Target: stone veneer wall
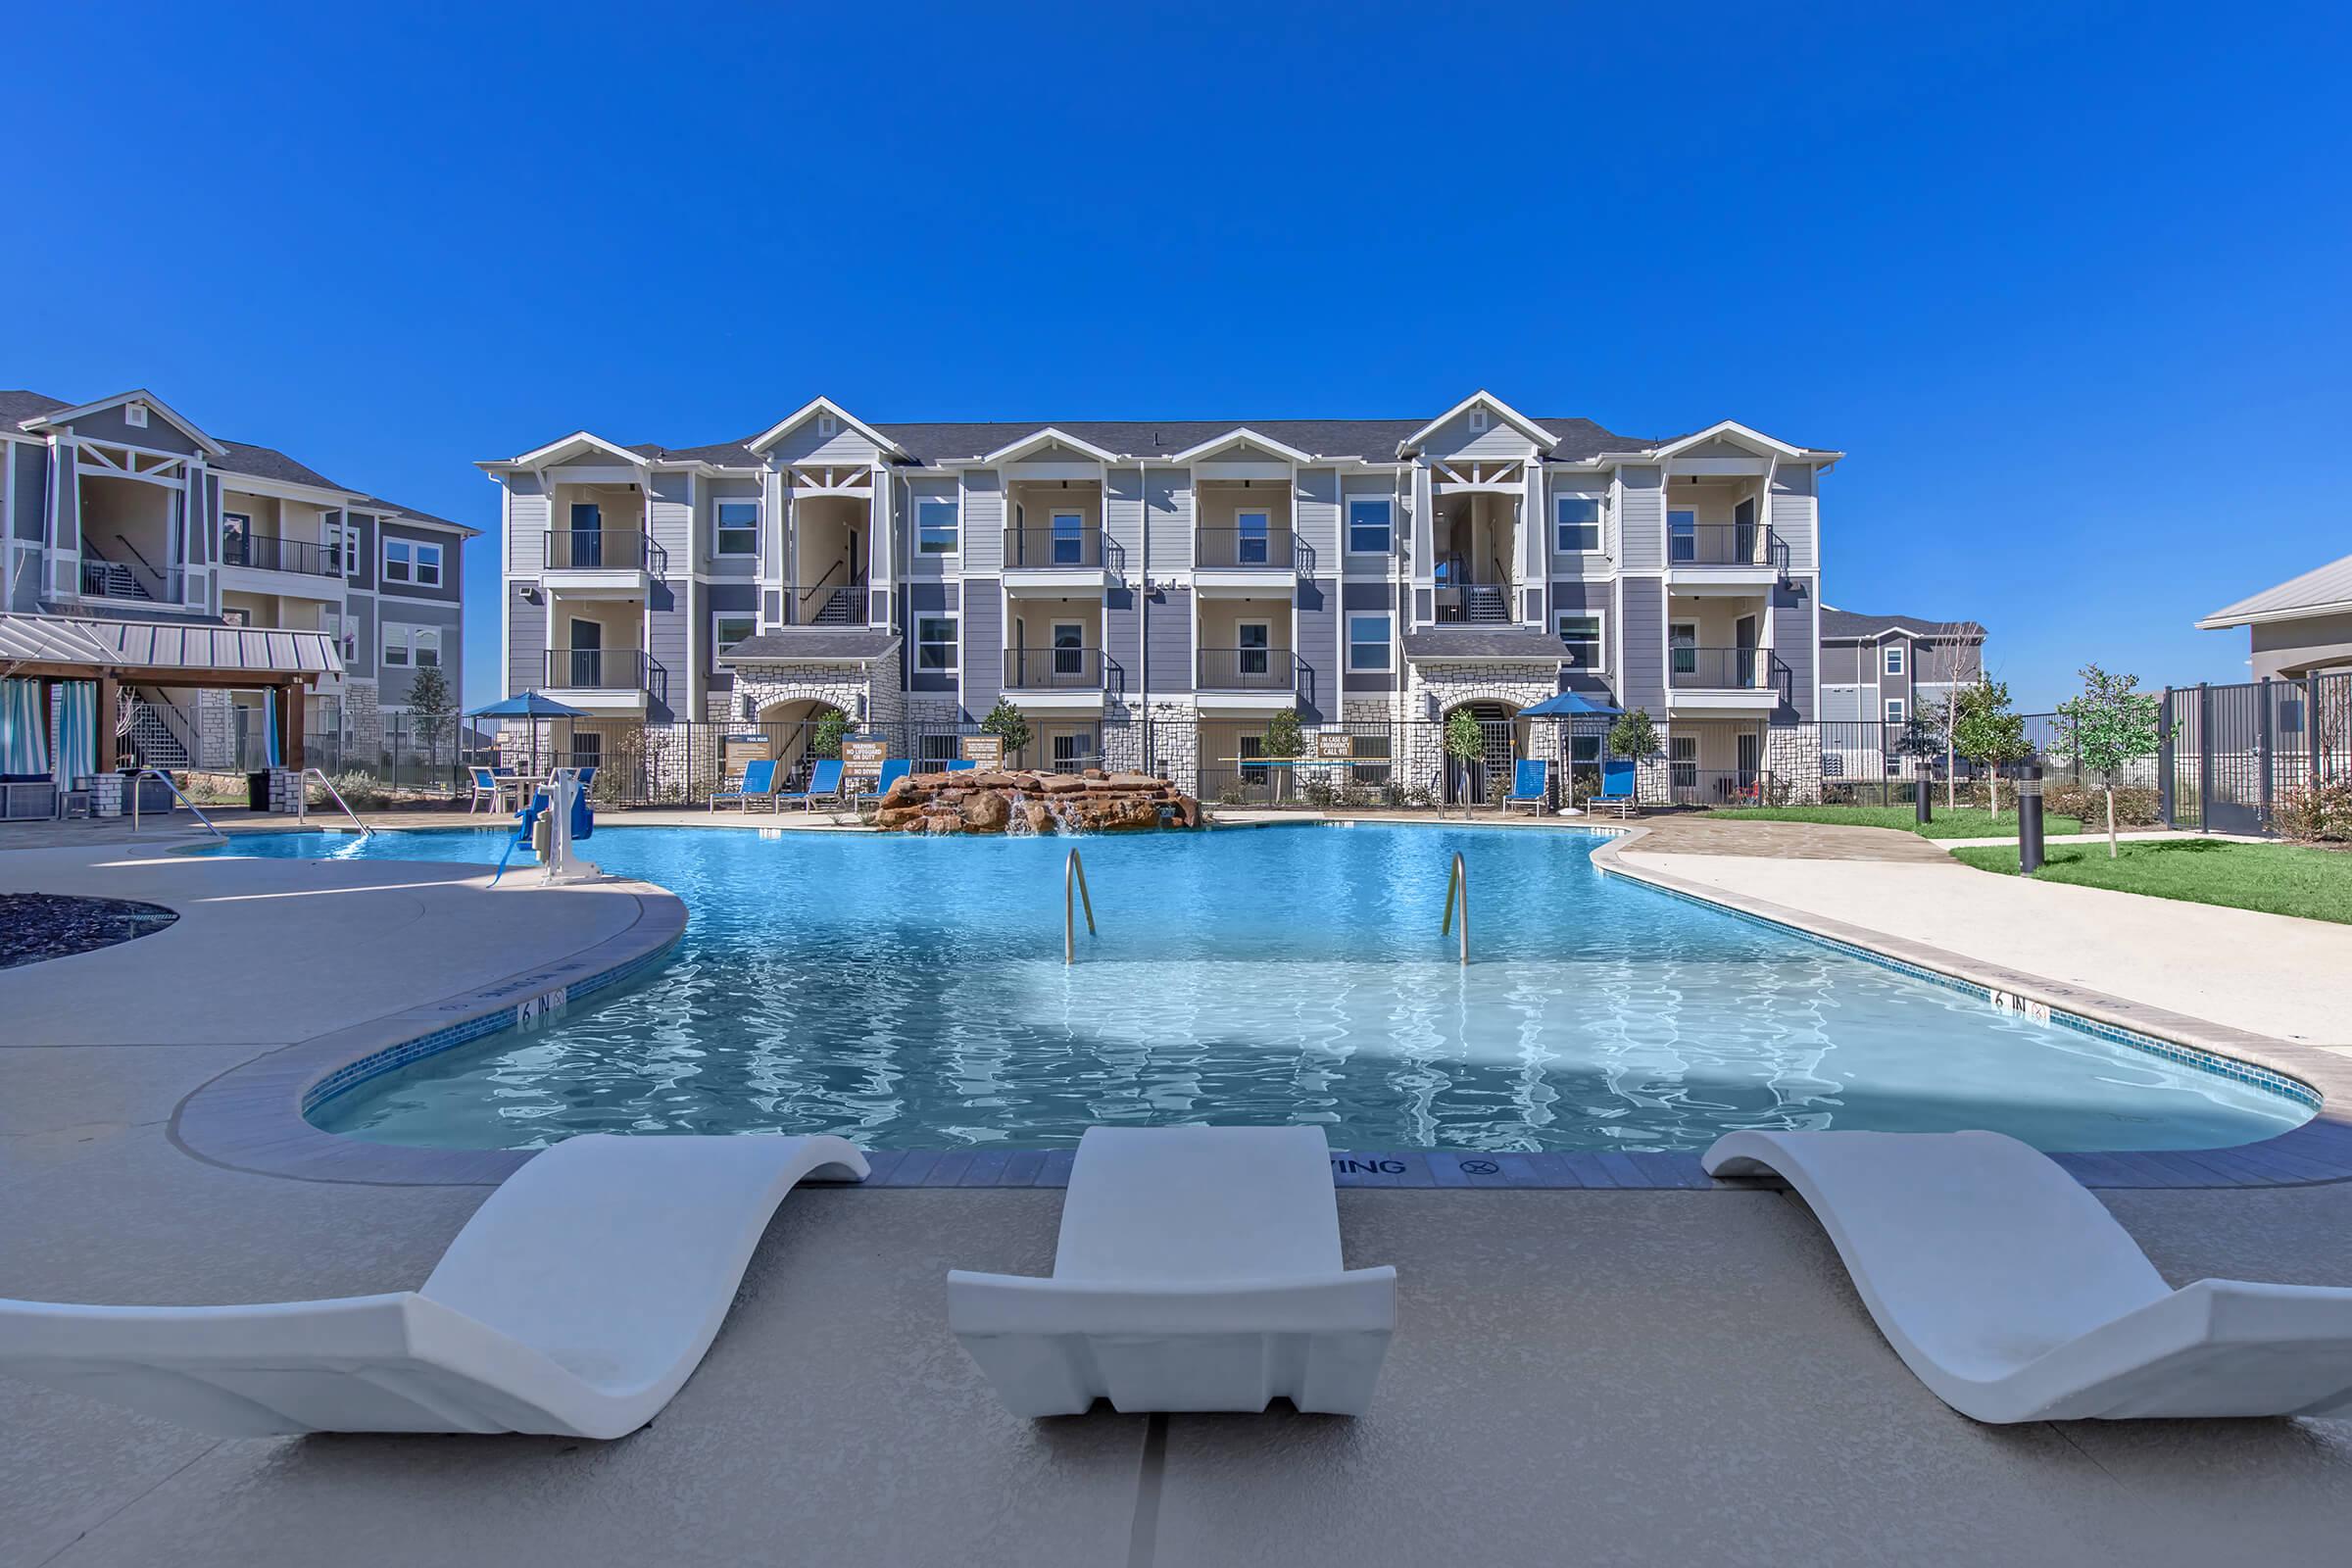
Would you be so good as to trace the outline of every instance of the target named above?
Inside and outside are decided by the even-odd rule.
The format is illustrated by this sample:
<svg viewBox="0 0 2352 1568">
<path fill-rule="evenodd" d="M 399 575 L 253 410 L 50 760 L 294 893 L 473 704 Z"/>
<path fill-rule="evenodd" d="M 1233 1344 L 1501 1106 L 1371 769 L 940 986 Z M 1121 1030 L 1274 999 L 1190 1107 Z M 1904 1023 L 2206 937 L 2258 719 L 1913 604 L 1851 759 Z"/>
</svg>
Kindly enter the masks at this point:
<svg viewBox="0 0 2352 1568">
<path fill-rule="evenodd" d="M 1816 804 L 1820 801 L 1822 750 L 1819 730 L 1812 725 L 1773 728 L 1767 731 L 1764 765 L 1773 778 L 1777 798 L 1780 784 L 1787 783 L 1787 804 Z"/>
<path fill-rule="evenodd" d="M 1518 710 L 1553 696 L 1558 687 L 1558 666 L 1546 663 L 1452 663 L 1410 661 L 1402 714 L 1408 721 L 1398 781 L 1408 787 L 1433 785 L 1442 778 L 1444 716 L 1466 702 L 1494 701 Z M 1532 720 L 1529 741 L 1532 756 L 1557 758 L 1560 746 L 1557 720 Z"/>
<path fill-rule="evenodd" d="M 341 702 L 351 741 L 351 750 L 356 758 L 371 760 L 380 754 L 383 740 L 382 714 L 378 702 L 378 688 L 375 680 L 360 680 L 346 677 Z"/>
</svg>

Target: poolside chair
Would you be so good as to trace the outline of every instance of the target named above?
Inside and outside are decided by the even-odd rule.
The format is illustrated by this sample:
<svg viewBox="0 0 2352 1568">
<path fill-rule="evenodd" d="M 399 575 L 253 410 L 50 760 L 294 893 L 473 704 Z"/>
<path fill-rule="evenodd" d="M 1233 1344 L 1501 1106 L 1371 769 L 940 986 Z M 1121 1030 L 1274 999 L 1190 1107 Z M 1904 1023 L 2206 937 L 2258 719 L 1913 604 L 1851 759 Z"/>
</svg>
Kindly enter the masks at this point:
<svg viewBox="0 0 2352 1568">
<path fill-rule="evenodd" d="M 838 1137 L 581 1135 L 534 1156 L 472 1215 L 418 1290 L 323 1300 L 223 1306 L 106 1306 L 0 1300 L 0 1371 L 221 1435 L 243 1437 L 311 1432 L 528 1433 L 611 1440 L 637 1429 L 662 1408 L 698 1366 L 726 1316 L 753 1251 L 782 1200 L 805 1177 L 862 1180 L 868 1165 L 856 1148 Z"/>
<path fill-rule="evenodd" d="M 1260 1411 L 1278 1395 L 1307 1412 L 1360 1414 L 1368 1407 L 1395 1324 L 1395 1270 L 1344 1268 L 1327 1141 L 1320 1127 L 1239 1128 L 1091 1128 L 1080 1141 L 1063 1206 L 1054 1274 L 1043 1278 L 950 1272 L 949 1325 L 1013 1414 L 1034 1417 L 1084 1412 L 1101 1396 L 1122 1411 Z"/>
<path fill-rule="evenodd" d="M 471 795 L 468 809 L 468 815 L 479 809 L 486 799 L 495 812 L 507 810 L 507 794 L 513 783 L 512 779 L 500 779 L 490 766 L 469 766 L 467 770 L 471 781 Z"/>
<path fill-rule="evenodd" d="M 774 760 L 761 760 L 749 762 L 734 788 L 717 791 L 709 797 L 709 808 L 713 811 L 721 801 L 738 803 L 747 813 L 753 800 L 773 800 L 780 765 Z"/>
<path fill-rule="evenodd" d="M 1540 814 L 1548 803 L 1548 760 L 1542 759 L 1522 759 L 1517 760 L 1511 789 L 1501 804 L 1501 810 L 1506 813 L 1514 806 L 1528 807 L 1534 814 Z"/>
<path fill-rule="evenodd" d="M 818 760 L 813 766 L 808 787 L 801 792 L 778 792 L 773 798 L 780 809 L 782 804 L 795 803 L 802 805 L 805 809 L 812 809 L 819 801 L 831 801 L 838 804 L 843 779 L 843 762 L 837 759 Z"/>
<path fill-rule="evenodd" d="M 1593 808 L 1614 807 L 1621 818 L 1638 810 L 1637 788 L 1637 765 L 1633 759 L 1603 759 L 1601 765 L 1601 781 L 1599 791 L 1591 799 Z"/>
<path fill-rule="evenodd" d="M 908 760 L 885 760 L 880 773 L 870 789 L 858 790 L 848 795 L 849 802 L 854 805 L 870 801 L 879 802 L 898 780 L 908 776 L 913 764 Z"/>
<path fill-rule="evenodd" d="M 1737 1132 L 1718 1140 L 1701 1158 L 1713 1176 L 1779 1175 L 1805 1200 L 1832 1240 L 1881 1332 L 1927 1388 L 1964 1414 L 1988 1424 L 2069 1419 L 2352 1414 L 2352 1290 L 2206 1279 L 2173 1291 L 2102 1203 L 2049 1157 L 2003 1134 L 1970 1131 L 1947 1134 Z"/>
</svg>

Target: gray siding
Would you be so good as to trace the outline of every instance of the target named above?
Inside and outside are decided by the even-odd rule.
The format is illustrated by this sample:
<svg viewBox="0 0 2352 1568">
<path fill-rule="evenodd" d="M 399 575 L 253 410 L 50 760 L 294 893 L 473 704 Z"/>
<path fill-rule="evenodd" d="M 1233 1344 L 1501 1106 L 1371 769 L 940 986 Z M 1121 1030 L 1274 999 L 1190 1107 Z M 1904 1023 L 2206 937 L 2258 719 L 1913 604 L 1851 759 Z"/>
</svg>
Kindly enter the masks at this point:
<svg viewBox="0 0 2352 1568">
<path fill-rule="evenodd" d="M 1150 557 L 1144 570 L 1152 575 L 1165 575 L 1189 570 L 1194 561 L 1190 522 L 1191 503 L 1187 470 L 1172 468 L 1146 469 L 1145 494 L 1149 515 Z M 1161 674 L 1154 657 L 1153 689 L 1160 689 Z M 1154 606 L 1153 619 L 1160 613 Z"/>
<path fill-rule="evenodd" d="M 453 694 L 463 694 L 462 634 L 462 615 L 457 606 L 420 601 L 393 602 L 380 608 L 382 619 L 404 626 L 430 626 L 440 629 L 440 666 Z M 409 667 L 383 667 L 378 674 L 378 705 L 398 707 L 407 705 L 415 670 Z"/>
<path fill-rule="evenodd" d="M 1345 612 L 1385 612 L 1399 617 L 1401 592 L 1393 599 L 1390 584 L 1380 581 L 1348 581 L 1342 587 L 1342 616 L 1335 636 L 1345 639 Z M 1400 671 L 1348 671 L 1346 666 L 1346 648 L 1343 640 L 1334 658 L 1342 692 L 1378 693 L 1397 690 Z M 1399 618 L 1392 622 L 1395 628 L 1402 630 L 1404 622 Z"/>
<path fill-rule="evenodd" d="M 1313 721 L 1338 718 L 1342 657 L 1338 654 L 1340 583 L 1334 576 L 1300 581 L 1298 588 L 1296 624 L 1297 652 L 1303 665 L 1298 677 L 1298 708 L 1301 718 Z"/>
<path fill-rule="evenodd" d="M 146 428 L 134 428 L 126 423 L 122 406 L 118 406 L 77 420 L 69 427 L 76 437 L 140 446 L 151 450 L 193 455 L 198 449 L 196 444 L 162 416 L 151 412 Z"/>
<path fill-rule="evenodd" d="M 926 478 L 907 481 L 902 492 L 894 497 L 894 507 L 899 511 L 898 538 L 904 541 L 899 574 L 903 579 L 937 581 L 947 574 L 951 563 L 969 558 L 970 541 L 957 485 L 953 478 Z M 917 548 L 916 520 L 918 504 L 925 502 L 943 502 L 957 506 L 959 556 L 924 555 Z"/>
<path fill-rule="evenodd" d="M 654 694 L 648 711 L 652 717 L 702 717 L 690 712 L 692 690 L 688 634 L 689 606 L 668 582 L 658 582 L 649 592 L 646 633 L 647 680 Z"/>
<path fill-rule="evenodd" d="M 759 575 L 760 555 L 721 555 L 717 553 L 717 504 L 723 500 L 731 503 L 760 502 L 761 487 L 757 479 L 729 478 L 697 479 L 695 489 L 697 549 L 707 564 L 705 569 L 714 576 L 752 580 Z M 770 525 L 763 515 L 759 522 L 762 536 Z"/>
<path fill-rule="evenodd" d="M 1616 627 L 1611 623 L 1616 611 L 1613 586 L 1610 582 L 1554 579 L 1550 585 L 1552 617 L 1545 621 L 1544 630 L 1554 631 L 1558 612 L 1589 612 L 1602 616 L 1602 665 L 1601 669 L 1566 668 L 1567 686 L 1587 692 L 1605 688 L 1619 672 L 1608 664 L 1614 654 Z"/>
<path fill-rule="evenodd" d="M 1340 536 L 1340 513 L 1337 472 L 1331 469 L 1305 469 L 1299 472 L 1294 530 L 1311 552 L 1314 568 L 1321 573 L 1336 574 L 1341 570 L 1344 553 Z"/>
<path fill-rule="evenodd" d="M 973 470 L 963 475 L 962 545 L 962 570 L 968 575 L 994 576 L 1003 569 L 1003 530 L 1006 525 L 1004 498 L 1000 474 L 989 470 Z"/>
<path fill-rule="evenodd" d="M 1788 588 L 1775 588 L 1772 597 L 1773 652 L 1790 669 L 1793 718 L 1809 721 L 1816 716 L 1814 707 L 1815 651 L 1812 639 L 1813 598 L 1800 596 Z M 1786 709 L 1780 716 L 1790 716 Z"/>
<path fill-rule="evenodd" d="M 1531 440 L 1515 428 L 1489 414 L 1489 426 L 1484 432 L 1472 432 L 1469 427 L 1469 411 L 1465 410 L 1434 431 L 1423 448 L 1433 458 L 1475 458 L 1493 460 L 1515 460 L 1532 456 L 1535 449 Z"/>
<path fill-rule="evenodd" d="M 1657 717 L 1663 714 L 1665 696 L 1663 646 L 1664 596 L 1662 580 L 1651 578 L 1630 578 L 1620 581 L 1619 609 L 1622 666 L 1616 685 L 1623 706 L 1644 708 Z"/>
<path fill-rule="evenodd" d="M 974 718 L 985 716 L 1001 692 L 1004 673 L 1004 601 L 1001 581 L 995 578 L 967 579 L 962 583 L 961 648 L 963 707 Z"/>
<path fill-rule="evenodd" d="M 1110 687 L 1115 696 L 1140 692 L 1143 667 L 1142 653 L 1143 621 L 1140 593 L 1133 585 L 1120 584 L 1105 591 L 1102 614 L 1105 657 L 1110 675 Z"/>
<path fill-rule="evenodd" d="M 1150 687 L 1154 694 L 1187 692 L 1194 689 L 1196 671 L 1193 666 L 1192 595 L 1188 589 L 1170 588 L 1151 595 L 1147 624 Z"/>
<path fill-rule="evenodd" d="M 1144 523 L 1143 473 L 1142 469 L 1110 469 L 1104 494 L 1103 524 L 1106 540 L 1118 548 L 1105 551 L 1106 562 L 1123 562 L 1124 574 L 1132 581 L 1142 578 L 1144 562 Z"/>
<path fill-rule="evenodd" d="M 650 538 L 667 554 L 667 571 L 682 578 L 695 570 L 696 549 L 693 508 L 688 501 L 689 476 L 681 473 L 654 474 L 647 498 L 647 525 Z"/>
<path fill-rule="evenodd" d="M 905 633 L 901 643 L 900 663 L 908 690 L 953 693 L 957 689 L 956 676 L 951 672 L 918 672 L 914 669 L 916 617 L 956 612 L 961 598 L 956 584 L 927 579 L 906 584 L 901 588 Z"/>
<path fill-rule="evenodd" d="M 550 497 L 536 476 L 516 475 L 507 479 L 509 523 L 507 547 L 509 571 L 517 575 L 535 574 L 543 568 L 545 557 L 545 532 L 550 526 Z"/>
<path fill-rule="evenodd" d="M 1856 645 L 1848 643 L 1824 643 L 1822 650 L 1822 679 L 1824 683 L 1855 683 L 1861 679 L 1861 651 Z"/>
<path fill-rule="evenodd" d="M 388 585 L 385 591 L 405 599 L 458 603 L 462 597 L 463 567 L 461 538 L 447 533 L 411 527 L 397 522 L 381 524 L 383 537 L 439 547 L 441 554 L 441 582 L 435 587 L 413 582 Z"/>
<path fill-rule="evenodd" d="M 1789 572 L 1800 575 L 1815 573 L 1819 568 L 1814 491 L 1814 471 L 1811 467 L 1782 466 L 1775 471 L 1770 499 L 1770 525 L 1788 551 Z"/>
<path fill-rule="evenodd" d="M 15 511 L 11 531 L 17 539 L 38 541 L 43 535 L 47 448 L 10 443 L 16 466 L 15 483 Z"/>
<path fill-rule="evenodd" d="M 786 433 L 767 455 L 780 464 L 834 465 L 861 466 L 872 463 L 878 455 L 878 448 L 845 424 L 837 424 L 836 433 L 830 437 L 819 435 L 818 416 L 812 415 L 791 431 Z"/>
<path fill-rule="evenodd" d="M 1617 561 L 1623 570 L 1657 570 L 1663 567 L 1665 516 L 1662 470 L 1653 466 L 1621 469 L 1622 488 L 1619 506 L 1614 509 L 1614 524 L 1618 532 Z"/>
</svg>

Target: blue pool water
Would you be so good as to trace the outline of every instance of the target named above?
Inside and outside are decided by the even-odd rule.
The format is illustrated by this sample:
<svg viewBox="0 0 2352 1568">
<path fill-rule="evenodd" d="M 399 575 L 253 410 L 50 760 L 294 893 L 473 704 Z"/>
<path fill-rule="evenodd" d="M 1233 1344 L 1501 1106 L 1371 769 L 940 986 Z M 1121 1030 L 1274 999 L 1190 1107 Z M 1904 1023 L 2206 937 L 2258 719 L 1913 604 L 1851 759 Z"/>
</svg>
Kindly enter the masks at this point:
<svg viewBox="0 0 2352 1568">
<path fill-rule="evenodd" d="M 314 1113 L 330 1130 L 410 1146 L 521 1148 L 583 1132 L 840 1132 L 869 1147 L 1065 1147 L 1095 1123 L 1324 1123 L 1338 1149 L 1697 1150 L 1730 1128 L 2000 1129 L 2047 1150 L 2221 1147 L 2277 1135 L 2309 1115 L 2301 1104 L 2197 1068 L 2015 1014 L 1791 935 L 1597 872 L 1584 835 L 1361 825 L 1083 839 L 1101 935 L 1062 963 L 1062 839 L 980 840 L 606 827 L 590 847 L 603 867 L 673 889 L 692 911 L 682 950 L 666 967 L 528 1033 L 507 1032 L 360 1085 Z M 360 843 L 317 832 L 238 840 L 232 853 L 495 861 L 500 834 L 389 832 Z M 1439 930 L 1447 866 L 1459 849 L 1472 873 L 1473 965 L 1464 971 Z"/>
</svg>

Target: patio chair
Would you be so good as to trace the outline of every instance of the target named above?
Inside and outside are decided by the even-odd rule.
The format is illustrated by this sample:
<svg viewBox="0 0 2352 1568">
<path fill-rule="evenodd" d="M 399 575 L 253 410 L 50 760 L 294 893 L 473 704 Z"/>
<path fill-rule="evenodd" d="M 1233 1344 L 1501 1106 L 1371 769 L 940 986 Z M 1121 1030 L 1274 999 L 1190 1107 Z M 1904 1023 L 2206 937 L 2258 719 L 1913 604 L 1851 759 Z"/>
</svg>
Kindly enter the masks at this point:
<svg viewBox="0 0 2352 1568">
<path fill-rule="evenodd" d="M 861 789 L 850 793 L 847 798 L 852 805 L 867 802 L 879 802 L 897 781 L 907 776 L 913 764 L 908 760 L 886 760 L 878 776 L 870 789 Z"/>
<path fill-rule="evenodd" d="M 635 1430 L 661 1411 L 698 1366 L 727 1314 L 751 1256 L 781 1200 L 805 1177 L 862 1180 L 868 1164 L 855 1147 L 838 1137 L 581 1135 L 535 1155 L 472 1215 L 418 1290 L 322 1300 L 220 1306 L 113 1306 L 0 1300 L 0 1371 L 227 1437 L 314 1432 L 528 1433 L 610 1440 Z"/>
<path fill-rule="evenodd" d="M 713 811 L 721 801 L 738 803 L 747 813 L 752 800 L 773 800 L 778 779 L 779 764 L 774 760 L 761 760 L 749 762 L 735 787 L 714 792 L 708 799 L 709 808 Z"/>
<path fill-rule="evenodd" d="M 470 765 L 467 770 L 471 781 L 471 795 L 467 814 L 477 811 L 487 798 L 494 811 L 507 810 L 507 794 L 513 780 L 499 778 L 491 767 Z"/>
<path fill-rule="evenodd" d="M 831 801 L 838 804 L 843 779 L 843 762 L 836 758 L 817 760 L 813 766 L 808 787 L 799 792 L 779 792 L 773 797 L 779 810 L 782 804 L 795 803 L 802 805 L 805 809 L 812 809 L 819 801 Z"/>
<path fill-rule="evenodd" d="M 1599 791 L 1591 799 L 1593 808 L 1613 807 L 1621 818 L 1638 811 L 1637 787 L 1637 765 L 1633 759 L 1604 759 L 1601 765 L 1601 779 Z"/>
<path fill-rule="evenodd" d="M 2004 1134 L 1970 1131 L 1946 1134 L 1737 1132 L 1718 1140 L 1701 1158 L 1712 1176 L 1779 1175 L 1803 1199 L 1830 1237 L 1882 1334 L 1927 1388 L 1963 1414 L 1986 1423 L 2080 1419 L 2352 1414 L 2352 1290 L 2206 1279 L 2173 1291 L 2104 1205 L 2048 1156 Z"/>
<path fill-rule="evenodd" d="M 1521 759 L 1516 761 L 1512 786 L 1501 804 L 1501 810 L 1506 813 L 1513 806 L 1525 806 L 1535 814 L 1540 814 L 1548 803 L 1548 760 L 1542 759 Z"/>
<path fill-rule="evenodd" d="M 1261 1411 L 1278 1395 L 1304 1412 L 1361 1414 L 1368 1406 L 1395 1326 L 1395 1269 L 1345 1269 L 1327 1144 L 1320 1127 L 1239 1128 L 1186 1127 L 1091 1129 L 1082 1138 L 1068 1183 L 1053 1275 L 1046 1279 L 952 1271 L 948 1283 L 950 1327 L 1013 1414 L 1032 1417 L 1082 1413 L 1101 1396 L 1121 1411 Z"/>
</svg>

